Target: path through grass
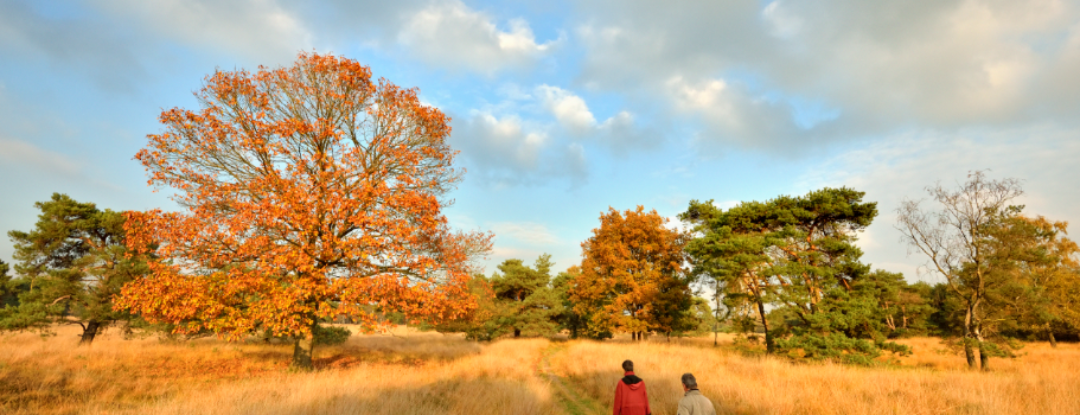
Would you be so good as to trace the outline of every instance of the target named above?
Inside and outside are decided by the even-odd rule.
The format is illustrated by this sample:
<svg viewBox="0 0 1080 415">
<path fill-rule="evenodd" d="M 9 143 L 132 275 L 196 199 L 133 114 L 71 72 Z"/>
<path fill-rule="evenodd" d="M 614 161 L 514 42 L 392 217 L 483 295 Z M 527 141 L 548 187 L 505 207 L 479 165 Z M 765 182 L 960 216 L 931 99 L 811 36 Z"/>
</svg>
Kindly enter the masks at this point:
<svg viewBox="0 0 1080 415">
<path fill-rule="evenodd" d="M 573 387 L 571 383 L 554 373 L 551 369 L 549 360 L 552 355 L 566 350 L 566 344 L 552 343 L 543 351 L 538 370 L 550 382 L 560 405 L 567 414 L 574 415 L 601 415 L 607 412 L 602 404 Z"/>
</svg>

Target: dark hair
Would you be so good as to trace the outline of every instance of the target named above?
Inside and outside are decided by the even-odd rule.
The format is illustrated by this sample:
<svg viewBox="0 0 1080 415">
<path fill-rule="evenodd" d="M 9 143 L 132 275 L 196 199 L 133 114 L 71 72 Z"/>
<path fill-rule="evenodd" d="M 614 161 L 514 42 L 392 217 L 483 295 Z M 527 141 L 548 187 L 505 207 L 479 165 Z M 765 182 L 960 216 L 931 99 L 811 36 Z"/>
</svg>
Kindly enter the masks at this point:
<svg viewBox="0 0 1080 415">
<path fill-rule="evenodd" d="M 631 360 L 625 360 L 622 364 L 622 368 L 626 371 L 632 371 L 634 370 L 633 363 Z"/>
<path fill-rule="evenodd" d="M 681 381 L 684 386 L 690 389 L 695 389 L 698 387 L 695 376 L 690 373 L 686 373 L 681 376 Z"/>
</svg>

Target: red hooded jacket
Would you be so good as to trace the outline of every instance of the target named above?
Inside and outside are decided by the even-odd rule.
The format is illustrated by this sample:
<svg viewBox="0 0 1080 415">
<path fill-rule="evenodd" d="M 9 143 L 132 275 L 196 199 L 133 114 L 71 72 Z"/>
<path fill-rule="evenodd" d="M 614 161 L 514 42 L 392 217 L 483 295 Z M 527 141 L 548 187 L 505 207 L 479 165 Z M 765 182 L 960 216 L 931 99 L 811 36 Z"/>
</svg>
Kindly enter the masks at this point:
<svg viewBox="0 0 1080 415">
<path fill-rule="evenodd" d="M 634 375 L 633 371 L 627 371 L 624 378 L 620 380 L 616 388 L 613 413 L 615 415 L 651 415 L 651 410 L 649 406 L 645 385 L 642 379 Z"/>
</svg>

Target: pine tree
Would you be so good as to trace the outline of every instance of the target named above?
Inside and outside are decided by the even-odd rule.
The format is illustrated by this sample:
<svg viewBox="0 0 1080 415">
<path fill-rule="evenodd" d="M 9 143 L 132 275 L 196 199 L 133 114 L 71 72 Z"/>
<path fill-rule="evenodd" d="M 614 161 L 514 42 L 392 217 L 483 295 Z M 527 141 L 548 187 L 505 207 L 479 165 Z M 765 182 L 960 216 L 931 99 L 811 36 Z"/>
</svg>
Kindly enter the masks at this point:
<svg viewBox="0 0 1080 415">
<path fill-rule="evenodd" d="M 558 324 L 555 320 L 557 315 L 561 312 L 562 304 L 556 293 L 549 285 L 551 279 L 550 272 L 552 264 L 550 254 L 543 254 L 536 261 L 533 267 L 526 266 L 521 259 L 508 259 L 498 266 L 499 272 L 494 273 L 490 279 L 496 299 L 500 304 L 501 312 L 495 317 L 499 325 L 510 328 L 515 338 L 525 335 L 529 337 L 554 335 L 558 328 Z"/>
<path fill-rule="evenodd" d="M 0 328 L 11 330 L 37 329 L 47 332 L 53 325 L 62 323 L 77 324 L 83 328 L 80 344 L 90 344 L 100 330 L 119 321 L 132 319 L 130 314 L 113 310 L 113 300 L 124 284 L 148 271 L 145 262 L 138 256 L 129 256 L 125 246 L 124 215 L 110 210 L 100 210 L 92 203 L 78 202 L 63 194 L 53 194 L 50 200 L 34 204 L 41 212 L 34 229 L 28 232 L 12 231 L 8 233 L 15 245 L 16 270 L 21 279 L 10 282 L 24 287 L 18 295 L 17 304 L 9 298 L 0 314 Z"/>
</svg>

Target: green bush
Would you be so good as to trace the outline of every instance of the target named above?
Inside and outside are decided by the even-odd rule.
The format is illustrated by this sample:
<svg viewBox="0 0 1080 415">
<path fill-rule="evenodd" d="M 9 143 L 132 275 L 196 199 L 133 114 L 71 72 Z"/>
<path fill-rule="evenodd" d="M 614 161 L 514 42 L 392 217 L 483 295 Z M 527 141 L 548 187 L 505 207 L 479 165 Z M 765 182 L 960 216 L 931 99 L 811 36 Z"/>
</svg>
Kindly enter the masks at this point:
<svg viewBox="0 0 1080 415">
<path fill-rule="evenodd" d="M 351 335 L 351 331 L 345 328 L 332 326 L 326 327 L 319 325 L 315 327 L 314 336 L 315 344 L 320 345 L 335 345 L 345 343 Z"/>
</svg>

